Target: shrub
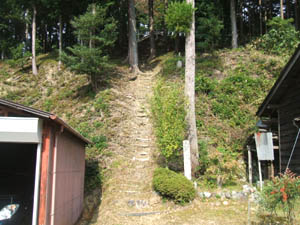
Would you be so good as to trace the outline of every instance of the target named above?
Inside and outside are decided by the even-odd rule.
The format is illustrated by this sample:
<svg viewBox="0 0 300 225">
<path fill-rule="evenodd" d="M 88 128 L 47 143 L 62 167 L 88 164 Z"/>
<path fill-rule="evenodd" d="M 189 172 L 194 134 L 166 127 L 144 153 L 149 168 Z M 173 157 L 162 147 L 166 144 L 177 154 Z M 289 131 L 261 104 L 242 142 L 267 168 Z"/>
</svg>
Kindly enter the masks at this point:
<svg viewBox="0 0 300 225">
<path fill-rule="evenodd" d="M 221 32 L 224 26 L 221 18 L 219 18 L 220 13 L 219 10 L 220 10 L 214 2 L 209 0 L 203 0 L 205 1 L 197 2 L 196 4 L 198 11 L 197 9 L 196 16 L 196 38 L 197 42 L 196 45 L 199 50 L 210 50 L 218 46 L 221 38 Z"/>
<path fill-rule="evenodd" d="M 165 168 L 157 168 L 154 172 L 153 184 L 154 190 L 161 194 L 164 197 L 169 198 L 175 201 L 175 203 L 183 204 L 192 201 L 195 197 L 195 190 L 191 181 L 190 182 L 187 178 L 180 174 L 175 173 L 175 172 Z"/>
<path fill-rule="evenodd" d="M 267 24 L 269 28 L 269 31 L 264 35 L 260 38 L 256 44 L 256 47 L 261 50 L 263 50 L 269 53 L 278 54 L 289 54 L 293 53 L 293 52 L 300 42 L 299 32 L 295 30 L 294 26 L 292 25 L 293 19 L 288 19 L 284 20 L 278 17 L 274 17 L 274 18 L 270 20 Z"/>
<path fill-rule="evenodd" d="M 193 14 L 194 10 L 192 5 L 184 1 L 183 2 L 175 1 L 176 2 L 171 2 L 167 10 L 165 18 L 166 24 L 169 30 L 176 33 L 176 34 L 183 33 L 187 33 L 189 32 Z"/>
<path fill-rule="evenodd" d="M 214 79 L 204 76 L 200 73 L 198 73 L 195 78 L 195 90 L 197 93 L 200 92 L 207 94 L 210 94 L 208 93 L 213 92 L 217 84 Z"/>
<path fill-rule="evenodd" d="M 158 146 L 162 154 L 165 158 L 167 163 L 173 158 L 182 155 L 182 141 L 184 140 L 186 127 L 185 118 L 186 113 L 185 112 L 184 98 L 182 89 L 179 85 L 174 83 L 168 82 L 159 81 L 157 85 L 154 90 L 154 94 L 151 105 L 154 122 L 155 132 L 157 139 Z"/>
<path fill-rule="evenodd" d="M 294 212 L 296 201 L 300 196 L 300 177 L 295 177 L 297 176 L 288 169 L 284 174 L 282 174 L 278 177 L 273 178 L 273 179 L 265 184 L 261 193 L 261 198 L 259 203 L 262 208 L 267 211 L 272 213 L 276 213 L 278 209 L 282 209 L 284 212 L 289 224 L 293 224 L 294 216 Z"/>
<path fill-rule="evenodd" d="M 90 160 L 86 160 L 85 167 L 85 184 L 84 182 L 85 188 L 85 192 L 88 193 L 96 188 L 102 187 L 101 186 L 102 182 L 102 178 L 101 169 L 99 166 L 99 165 L 98 161 L 88 159 Z"/>
<path fill-rule="evenodd" d="M 29 61 L 29 57 L 30 59 L 31 53 L 27 51 L 26 52 L 25 45 L 22 43 L 15 47 L 11 47 L 10 50 L 10 52 L 12 59 L 7 61 L 9 65 L 13 67 L 17 67 L 24 68 L 24 67 Z"/>
</svg>

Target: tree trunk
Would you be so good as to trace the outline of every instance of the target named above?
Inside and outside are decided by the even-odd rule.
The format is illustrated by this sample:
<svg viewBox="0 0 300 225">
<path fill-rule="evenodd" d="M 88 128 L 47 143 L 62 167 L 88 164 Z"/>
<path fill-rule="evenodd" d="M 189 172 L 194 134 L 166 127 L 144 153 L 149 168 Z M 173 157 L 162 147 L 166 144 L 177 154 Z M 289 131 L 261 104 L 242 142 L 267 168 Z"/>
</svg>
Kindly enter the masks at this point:
<svg viewBox="0 0 300 225">
<path fill-rule="evenodd" d="M 283 0 L 280 0 L 280 11 L 281 19 L 284 19 L 284 15 L 283 6 Z"/>
<path fill-rule="evenodd" d="M 154 17 L 153 6 L 154 0 L 148 0 L 149 16 L 149 20 L 150 36 L 150 55 L 149 59 L 151 59 L 155 57 L 156 55 L 155 41 L 154 32 Z"/>
<path fill-rule="evenodd" d="M 92 49 L 90 48 L 94 48 L 95 44 L 94 41 L 93 36 L 95 32 L 95 30 L 93 27 L 91 31 L 90 32 L 90 33 L 89 48 Z M 92 14 L 95 15 L 96 13 L 96 6 L 94 3 L 92 6 Z"/>
<path fill-rule="evenodd" d="M 39 74 L 38 73 L 36 63 L 36 52 L 35 48 L 36 38 L 36 16 L 37 12 L 36 7 L 37 6 L 33 5 L 33 11 L 32 28 L 32 73 L 35 75 Z"/>
<path fill-rule="evenodd" d="M 167 50 L 169 49 L 168 40 L 167 42 L 168 38 L 168 32 L 165 22 L 165 20 L 163 20 L 163 28 L 164 38 L 163 36 L 164 41 L 167 46 Z M 166 13 L 168 6 L 168 0 L 164 0 L 164 5 L 163 12 L 165 16 L 166 14 Z"/>
<path fill-rule="evenodd" d="M 261 37 L 263 32 L 262 29 L 263 29 L 262 26 L 263 23 L 262 18 L 262 2 L 263 1 L 259 0 L 259 15 L 260 19 L 259 17 L 260 23 L 260 35 Z"/>
<path fill-rule="evenodd" d="M 187 112 L 188 134 L 188 139 L 190 143 L 191 159 L 192 169 L 192 173 L 193 177 L 199 164 L 198 142 L 197 135 L 196 121 L 195 114 L 195 56 L 196 58 L 195 51 L 195 16 L 193 13 L 193 19 L 191 24 L 190 31 L 186 36 L 185 49 L 185 95 L 188 101 L 187 108 Z M 187 0 L 187 3 L 191 3 L 194 7 L 195 3 L 194 0 Z"/>
<path fill-rule="evenodd" d="M 230 7 L 231 5 L 230 10 L 231 20 L 232 36 L 232 48 L 237 48 L 238 46 L 237 39 L 238 37 L 237 32 L 236 15 L 235 4 L 235 0 L 231 0 L 230 3 Z"/>
<path fill-rule="evenodd" d="M 295 26 L 296 30 L 299 30 L 299 6 L 298 1 L 300 0 L 295 0 Z"/>
<path fill-rule="evenodd" d="M 240 36 L 240 41 L 243 42 L 244 38 L 244 34 L 243 36 L 244 31 L 244 27 L 243 14 L 243 6 L 244 8 L 243 4 L 244 4 L 243 0 L 241 0 L 239 6 L 240 17 L 239 26 L 240 33 L 239 38 Z"/>
<path fill-rule="evenodd" d="M 138 46 L 136 34 L 136 19 L 135 8 L 135 4 L 134 0 L 130 0 L 128 1 L 129 5 L 129 36 L 128 34 L 129 40 L 129 62 L 131 69 L 132 73 L 134 73 L 135 74 L 140 72 L 138 66 Z"/>
<path fill-rule="evenodd" d="M 1 53 L 1 60 L 4 60 L 5 56 L 4 58 L 4 50 L 2 50 Z"/>
<path fill-rule="evenodd" d="M 291 4 L 290 0 L 286 0 L 286 17 L 287 19 L 291 18 Z"/>
<path fill-rule="evenodd" d="M 25 14 L 25 48 L 26 50 L 28 46 L 29 36 L 29 25 L 27 20 L 29 12 L 29 11 L 30 10 L 26 9 Z"/>
<path fill-rule="evenodd" d="M 43 45 L 44 53 L 48 52 L 47 51 L 47 48 L 48 36 L 47 32 L 48 28 L 47 29 L 47 24 L 45 24 L 44 29 L 44 36 Z"/>
<path fill-rule="evenodd" d="M 178 53 L 179 52 L 179 48 L 180 38 L 178 34 L 176 34 L 175 39 L 175 53 Z"/>
<path fill-rule="evenodd" d="M 60 14 L 59 19 L 59 57 L 58 68 L 59 72 L 61 70 L 61 66 L 62 62 L 61 63 L 62 48 L 62 17 Z"/>
</svg>

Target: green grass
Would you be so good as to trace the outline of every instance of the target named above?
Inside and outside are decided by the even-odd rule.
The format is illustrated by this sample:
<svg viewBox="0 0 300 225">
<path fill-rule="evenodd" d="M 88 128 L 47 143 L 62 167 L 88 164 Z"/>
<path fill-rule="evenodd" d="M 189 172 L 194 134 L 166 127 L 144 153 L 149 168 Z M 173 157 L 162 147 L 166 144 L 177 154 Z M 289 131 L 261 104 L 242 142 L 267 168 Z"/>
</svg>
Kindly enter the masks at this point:
<svg viewBox="0 0 300 225">
<path fill-rule="evenodd" d="M 1 62 L 0 77 L 0 85 L 2 89 L 0 93 L 0 97 L 9 100 L 32 107 L 53 113 L 60 117 L 85 137 L 94 142 L 86 148 L 86 170 L 85 191 L 88 192 L 97 186 L 101 185 L 101 169 L 96 159 L 101 158 L 104 150 L 107 146 L 107 139 L 105 136 L 107 126 L 106 121 L 110 114 L 110 107 L 109 102 L 111 97 L 109 90 L 104 87 L 96 93 L 92 91 L 87 76 L 73 74 L 66 70 L 58 71 L 57 52 L 39 55 L 37 61 L 39 68 L 39 72 L 38 76 L 32 75 L 28 64 L 22 68 L 15 67 L 11 67 L 4 62 Z"/>
<path fill-rule="evenodd" d="M 226 49 L 200 55 L 196 58 L 196 75 L 195 79 L 196 101 L 196 113 L 200 152 L 199 181 L 210 187 L 216 188 L 217 184 L 225 186 L 236 186 L 245 175 L 245 169 L 243 163 L 240 161 L 246 140 L 255 130 L 255 126 L 258 119 L 255 115 L 256 111 L 270 89 L 287 60 L 287 58 L 266 55 L 260 52 L 247 47 L 234 50 L 228 50 Z M 169 53 L 164 60 L 162 72 L 161 76 L 165 78 L 161 88 L 167 87 L 169 82 L 181 85 L 184 81 L 184 68 L 179 69 L 175 66 L 178 60 L 185 60 Z"/>
</svg>

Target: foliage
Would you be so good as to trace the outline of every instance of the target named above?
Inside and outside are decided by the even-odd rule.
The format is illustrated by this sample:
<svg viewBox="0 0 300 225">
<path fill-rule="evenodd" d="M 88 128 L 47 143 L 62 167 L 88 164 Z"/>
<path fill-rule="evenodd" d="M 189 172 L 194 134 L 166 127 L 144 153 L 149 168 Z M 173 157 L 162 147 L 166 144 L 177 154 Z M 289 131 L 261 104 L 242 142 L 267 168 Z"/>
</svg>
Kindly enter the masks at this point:
<svg viewBox="0 0 300 225">
<path fill-rule="evenodd" d="M 184 140 L 185 134 L 186 125 L 185 120 L 185 107 L 183 93 L 182 89 L 180 85 L 173 83 L 160 80 L 154 89 L 154 94 L 151 105 L 155 128 L 155 132 L 157 139 L 158 146 L 162 154 L 165 158 L 168 163 L 172 158 L 180 156 L 182 153 L 182 141 Z"/>
<path fill-rule="evenodd" d="M 193 183 L 190 181 L 184 176 L 168 169 L 164 168 L 158 168 L 154 171 L 153 184 L 154 190 L 161 194 L 164 197 L 169 198 L 175 201 L 175 203 L 183 204 L 192 201 L 195 197 L 195 190 L 193 186 Z"/>
<path fill-rule="evenodd" d="M 208 147 L 206 142 L 202 140 L 200 140 L 198 141 L 199 149 L 199 165 L 197 169 L 197 175 L 195 176 L 199 176 L 205 174 L 206 171 L 209 165 L 210 161 L 208 153 Z"/>
<path fill-rule="evenodd" d="M 279 209 L 283 210 L 289 223 L 289 224 L 293 224 L 294 219 L 295 215 L 294 212 L 296 201 L 300 196 L 300 177 L 295 177 L 297 175 L 288 170 L 283 174 L 278 177 L 273 178 L 272 180 L 267 182 L 264 186 L 260 196 L 261 196 L 259 204 L 265 210 L 272 213 L 276 213 Z"/>
<path fill-rule="evenodd" d="M 199 72 L 195 78 L 195 92 L 197 93 L 201 92 L 202 93 L 209 94 L 215 90 L 217 85 L 217 84 L 215 80 L 201 74 L 201 72 Z"/>
<path fill-rule="evenodd" d="M 267 23 L 269 30 L 266 34 L 261 37 L 256 44 L 257 49 L 258 49 L 274 54 L 292 54 L 300 42 L 300 39 L 299 32 L 295 30 L 295 28 L 292 23 L 294 19 L 284 19 L 284 20 L 279 17 L 274 17 Z"/>
<path fill-rule="evenodd" d="M 176 1 L 170 3 L 168 8 L 166 12 L 165 19 L 166 24 L 169 31 L 174 32 L 177 36 L 179 33 L 183 33 L 187 34 L 189 32 L 192 21 L 194 10 L 192 4 L 188 4 L 186 1 L 178 2 L 180 1 Z"/>
<path fill-rule="evenodd" d="M 176 65 L 178 61 L 185 62 L 184 57 L 172 54 L 167 55 L 169 56 L 165 61 L 162 67 L 162 75 L 163 77 L 168 79 L 169 78 L 174 78 L 179 76 L 183 76 L 184 74 L 184 67 L 180 68 L 179 69 Z"/>
<path fill-rule="evenodd" d="M 97 188 L 100 188 L 102 183 L 102 175 L 101 170 L 99 166 L 98 161 L 89 159 L 91 160 L 85 160 L 85 192 L 87 193 Z"/>
<path fill-rule="evenodd" d="M 196 109 L 197 125 L 198 133 L 203 141 L 199 142 L 199 150 L 204 149 L 203 158 L 199 157 L 199 161 L 200 167 L 198 172 L 200 181 L 214 187 L 219 186 L 228 186 L 238 182 L 243 175 L 243 165 L 241 159 L 241 154 L 248 136 L 254 131 L 257 120 L 255 114 L 259 105 L 263 100 L 266 94 L 271 87 L 277 75 L 280 71 L 284 63 L 283 57 L 269 57 L 257 51 L 246 49 L 240 49 L 233 51 L 224 50 L 209 54 L 204 54 L 196 59 L 196 66 L 197 70 L 195 87 L 197 92 Z"/>
<path fill-rule="evenodd" d="M 22 68 L 29 62 L 29 58 L 31 55 L 31 53 L 25 50 L 25 46 L 24 43 L 22 43 L 15 47 L 12 47 L 10 48 L 11 60 L 8 61 L 9 65 L 16 67 L 16 66 Z"/>
<path fill-rule="evenodd" d="M 95 90 L 97 84 L 96 80 L 99 75 L 103 74 L 105 68 L 107 68 L 109 64 L 107 62 L 108 58 L 107 49 L 113 45 L 116 39 L 117 32 L 116 31 L 116 24 L 115 20 L 111 17 L 107 17 L 107 6 L 90 5 L 87 12 L 83 15 L 77 17 L 71 22 L 73 27 L 75 28 L 75 33 L 79 38 L 82 42 L 82 45 L 76 45 L 72 47 L 68 47 L 69 54 L 66 53 L 62 54 L 62 59 L 65 64 L 73 71 L 77 72 L 81 74 L 87 74 L 90 76 L 92 84 Z"/>
<path fill-rule="evenodd" d="M 215 2 L 209 1 L 202 1 L 198 3 L 197 2 L 196 21 L 196 45 L 199 50 L 210 50 L 214 48 L 219 45 L 219 42 L 221 38 L 221 31 L 224 27 L 223 22 L 219 17 L 219 12 L 220 8 L 216 8 L 218 7 Z"/>
</svg>

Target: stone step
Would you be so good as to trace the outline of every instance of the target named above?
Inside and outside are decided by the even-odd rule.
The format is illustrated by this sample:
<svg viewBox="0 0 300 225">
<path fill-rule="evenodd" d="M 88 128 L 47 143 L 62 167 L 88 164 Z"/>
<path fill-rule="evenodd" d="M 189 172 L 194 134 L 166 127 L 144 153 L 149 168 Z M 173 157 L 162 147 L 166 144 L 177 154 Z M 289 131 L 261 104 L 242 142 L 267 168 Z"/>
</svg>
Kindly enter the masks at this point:
<svg viewBox="0 0 300 225">
<path fill-rule="evenodd" d="M 150 160 L 150 158 L 149 157 L 145 158 L 138 158 L 134 157 L 133 156 L 132 161 L 136 161 L 145 162 Z"/>
<path fill-rule="evenodd" d="M 151 139 L 145 138 L 136 138 L 137 141 L 147 142 L 152 140 Z"/>
<path fill-rule="evenodd" d="M 128 199 L 127 204 L 129 207 L 141 208 L 145 208 L 149 206 L 149 201 L 145 200 L 129 200 Z"/>
<path fill-rule="evenodd" d="M 151 146 L 147 144 L 142 145 L 144 144 L 134 144 L 135 147 L 146 148 L 150 148 Z"/>
<path fill-rule="evenodd" d="M 144 156 L 149 154 L 146 152 L 140 152 L 139 155 Z"/>
<path fill-rule="evenodd" d="M 125 213 L 121 215 L 128 216 L 133 216 L 138 217 L 145 216 L 149 216 L 157 214 L 161 214 L 161 212 L 143 212 L 139 213 Z"/>
</svg>

